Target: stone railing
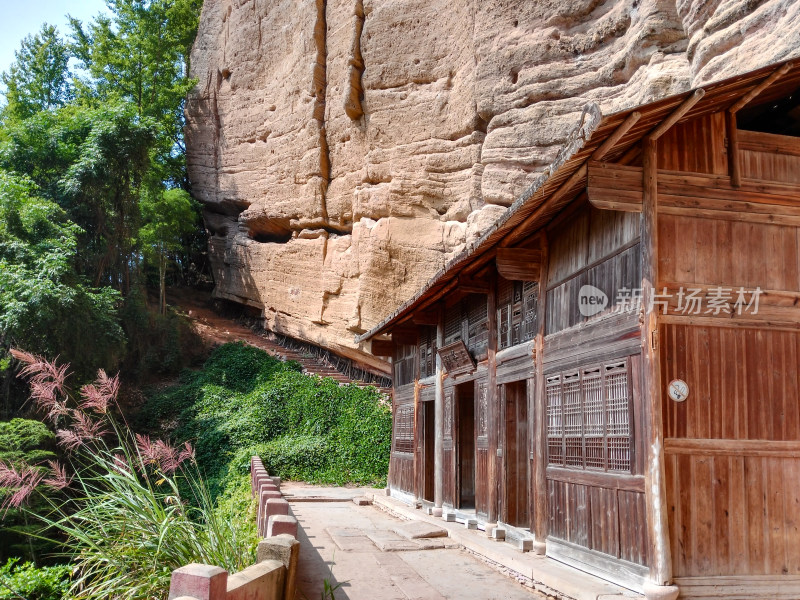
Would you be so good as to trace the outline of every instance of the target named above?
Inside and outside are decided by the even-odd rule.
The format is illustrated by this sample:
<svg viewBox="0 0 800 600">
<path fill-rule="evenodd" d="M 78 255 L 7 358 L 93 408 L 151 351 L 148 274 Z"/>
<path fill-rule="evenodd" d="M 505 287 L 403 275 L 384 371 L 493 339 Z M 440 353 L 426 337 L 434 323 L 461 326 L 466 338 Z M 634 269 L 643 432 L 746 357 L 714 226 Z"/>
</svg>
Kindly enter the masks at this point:
<svg viewBox="0 0 800 600">
<path fill-rule="evenodd" d="M 289 505 L 280 492 L 280 478 L 269 476 L 259 457 L 251 457 L 251 488 L 253 496 L 258 498 L 257 524 L 259 535 L 265 538 L 259 543 L 256 564 L 232 575 L 220 567 L 194 563 L 175 570 L 172 574 L 168 600 L 294 600 L 299 549 L 297 538 L 298 524 L 295 518 L 289 515 Z"/>
</svg>

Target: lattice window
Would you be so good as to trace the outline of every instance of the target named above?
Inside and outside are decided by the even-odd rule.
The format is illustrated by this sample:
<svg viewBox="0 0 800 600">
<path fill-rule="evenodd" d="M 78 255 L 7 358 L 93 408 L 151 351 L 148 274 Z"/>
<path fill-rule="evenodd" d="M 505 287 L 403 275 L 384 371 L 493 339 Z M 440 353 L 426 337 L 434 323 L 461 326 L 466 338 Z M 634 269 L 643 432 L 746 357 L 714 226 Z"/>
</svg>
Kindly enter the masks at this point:
<svg viewBox="0 0 800 600">
<path fill-rule="evenodd" d="M 631 420 L 628 365 L 626 360 L 548 376 L 546 383 L 549 463 L 558 466 L 612 471 L 631 472 Z"/>
<path fill-rule="evenodd" d="M 605 467 L 604 443 L 605 425 L 601 375 L 600 368 L 596 368 L 584 370 L 582 383 L 583 399 L 583 432 L 585 448 L 585 467 L 590 468 L 601 468 Z"/>
<path fill-rule="evenodd" d="M 606 365 L 605 381 L 606 403 L 607 462 L 609 470 L 630 471 L 631 463 L 630 440 L 631 436 L 629 388 L 628 383 L 628 374 L 625 363 Z"/>
<path fill-rule="evenodd" d="M 510 347 L 511 343 L 510 335 L 511 327 L 511 305 L 502 306 L 498 311 L 498 346 L 500 350 Z"/>
<path fill-rule="evenodd" d="M 471 295 L 467 300 L 466 304 L 468 324 L 468 346 L 473 356 L 478 357 L 488 348 L 488 325 L 487 300 L 486 296 L 480 295 Z"/>
<path fill-rule="evenodd" d="M 564 434 L 562 404 L 561 378 L 559 374 L 555 376 L 548 377 L 546 381 L 547 417 L 547 430 L 549 462 L 556 465 L 563 465 L 563 448 Z"/>
<path fill-rule="evenodd" d="M 501 279 L 498 286 L 498 349 L 503 349 L 532 340 L 537 333 L 536 318 L 538 287 L 537 282 L 513 282 Z"/>
<path fill-rule="evenodd" d="M 436 327 L 420 327 L 419 358 L 420 378 L 428 377 L 435 374 L 436 362 L 435 364 L 437 347 L 436 342 Z"/>
<path fill-rule="evenodd" d="M 394 373 L 394 382 L 395 386 L 400 386 L 412 383 L 416 378 L 415 368 L 416 350 L 416 346 L 412 345 L 400 345 L 396 351 L 393 367 Z"/>
<path fill-rule="evenodd" d="M 447 309 L 445 316 L 445 346 L 462 338 L 462 327 L 461 306 L 460 303 Z"/>
<path fill-rule="evenodd" d="M 534 282 L 525 282 L 523 286 L 523 296 L 522 319 L 520 337 L 520 341 L 524 343 L 533 339 L 536 334 L 536 318 L 538 299 L 538 284 Z"/>
<path fill-rule="evenodd" d="M 563 409 L 564 426 L 565 460 L 566 466 L 583 466 L 582 413 L 582 408 L 580 384 L 580 377 L 578 372 L 564 374 L 562 383 L 563 397 L 562 405 Z"/>
<path fill-rule="evenodd" d="M 404 453 L 413 453 L 414 447 L 414 404 L 399 406 L 396 408 L 395 417 L 394 438 L 395 444 L 394 451 Z"/>
</svg>

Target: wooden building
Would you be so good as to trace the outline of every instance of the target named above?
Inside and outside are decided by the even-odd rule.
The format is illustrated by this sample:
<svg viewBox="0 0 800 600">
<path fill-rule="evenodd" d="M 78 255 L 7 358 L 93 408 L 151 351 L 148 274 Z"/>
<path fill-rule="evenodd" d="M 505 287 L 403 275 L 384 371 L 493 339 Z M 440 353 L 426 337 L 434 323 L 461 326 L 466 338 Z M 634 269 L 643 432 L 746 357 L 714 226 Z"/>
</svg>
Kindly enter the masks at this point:
<svg viewBox="0 0 800 600">
<path fill-rule="evenodd" d="M 509 535 L 532 536 L 536 551 L 654 597 L 782 598 L 800 598 L 800 136 L 800 69 L 786 62 L 608 117 L 587 106 L 581 125 L 550 168 L 482 238 L 453 259 L 418 294 L 360 340 L 372 339 L 373 353 L 394 359 L 394 436 L 389 481 L 393 495 L 507 527 Z"/>
</svg>

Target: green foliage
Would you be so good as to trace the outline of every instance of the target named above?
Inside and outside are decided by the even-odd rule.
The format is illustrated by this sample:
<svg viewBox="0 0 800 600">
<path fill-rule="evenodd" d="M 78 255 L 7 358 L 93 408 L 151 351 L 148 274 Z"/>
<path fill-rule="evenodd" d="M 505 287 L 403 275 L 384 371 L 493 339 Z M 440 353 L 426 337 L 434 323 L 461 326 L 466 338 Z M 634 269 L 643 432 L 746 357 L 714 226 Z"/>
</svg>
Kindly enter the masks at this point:
<svg viewBox="0 0 800 600">
<path fill-rule="evenodd" d="M 55 449 L 55 436 L 45 424 L 39 421 L 24 419 L 14 419 L 6 422 L 0 422 L 0 462 L 16 465 L 25 463 L 39 465 L 56 458 Z M 56 546 L 46 540 L 39 539 L 36 535 L 41 528 L 38 524 L 30 523 L 25 513 L 19 509 L 11 508 L 0 514 L 0 525 L 3 529 L 3 533 L 0 537 L 0 563 L 10 556 L 22 556 L 29 560 L 39 562 L 54 550 Z M 34 498 L 30 508 L 36 509 L 45 507 L 45 502 L 40 498 Z"/>
<path fill-rule="evenodd" d="M 251 454 L 258 454 L 272 473 L 287 479 L 301 479 L 323 483 L 383 483 L 387 474 L 391 440 L 391 417 L 389 407 L 381 401 L 377 389 L 340 386 L 334 380 L 303 375 L 296 363 L 284 363 L 253 347 L 239 343 L 224 345 L 214 352 L 200 372 L 184 373 L 180 384 L 154 395 L 141 413 L 142 425 L 154 429 L 169 426 L 178 441 L 192 440 L 196 445 L 198 463 L 209 479 L 213 491 L 224 485 L 227 477 L 246 472 Z"/>
<path fill-rule="evenodd" d="M 13 463 L 26 462 L 30 464 L 39 464 L 55 458 L 55 436 L 45 424 L 40 421 L 16 418 L 6 422 L 0 422 L 0 461 Z"/>
<path fill-rule="evenodd" d="M 117 309 L 120 295 L 110 288 L 93 288 L 74 271 L 79 228 L 68 220 L 61 209 L 54 203 L 36 196 L 34 187 L 28 180 L 0 172 L 0 345 L 15 345 L 27 348 L 36 353 L 54 356 L 59 354 L 73 363 L 79 372 L 86 373 L 113 362 L 120 353 L 124 339 L 118 320 Z"/>
<path fill-rule="evenodd" d="M 145 292 L 142 288 L 136 286 L 125 298 L 120 313 L 123 328 L 127 339 L 126 352 L 122 365 L 122 371 L 130 378 L 143 377 L 150 373 L 165 374 L 176 374 L 193 361 L 202 359 L 205 349 L 191 325 L 184 317 L 171 310 L 164 315 L 159 314 L 150 309 L 146 303 Z"/>
<path fill-rule="evenodd" d="M 37 568 L 29 562 L 18 565 L 18 559 L 9 559 L 7 563 L 0 567 L 0 600 L 12 599 L 17 600 L 21 597 L 27 600 L 60 600 L 68 598 L 70 566 L 63 565 Z"/>
<path fill-rule="evenodd" d="M 141 208 L 144 225 L 139 232 L 139 239 L 146 262 L 158 269 L 159 279 L 159 307 L 162 314 L 166 313 L 166 299 L 165 290 L 167 269 L 171 262 L 175 262 L 174 255 L 184 247 L 186 237 L 195 230 L 199 215 L 197 204 L 185 190 L 176 188 L 159 193 L 146 195 L 142 201 Z"/>
<path fill-rule="evenodd" d="M 22 40 L 20 49 L 15 52 L 15 61 L 7 72 L 0 77 L 6 88 L 7 105 L 3 109 L 3 120 L 19 120 L 28 118 L 40 111 L 44 111 L 62 106 L 72 98 L 72 90 L 68 69 L 68 63 L 71 55 L 69 49 L 59 35 L 56 28 L 45 23 L 37 34 L 27 36 Z"/>
</svg>

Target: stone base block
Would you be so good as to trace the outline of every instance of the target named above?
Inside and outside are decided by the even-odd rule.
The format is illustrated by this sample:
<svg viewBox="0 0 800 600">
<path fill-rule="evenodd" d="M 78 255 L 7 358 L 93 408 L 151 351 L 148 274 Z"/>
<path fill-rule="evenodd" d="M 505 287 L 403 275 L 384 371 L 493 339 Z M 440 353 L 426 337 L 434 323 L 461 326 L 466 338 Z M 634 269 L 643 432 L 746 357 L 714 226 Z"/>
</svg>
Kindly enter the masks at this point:
<svg viewBox="0 0 800 600">
<path fill-rule="evenodd" d="M 518 549 L 522 552 L 529 552 L 533 550 L 533 540 L 529 539 L 518 539 Z"/>
<path fill-rule="evenodd" d="M 465 523 L 464 524 L 466 529 L 478 530 L 478 523 L 476 519 L 466 519 Z"/>
<path fill-rule="evenodd" d="M 645 583 L 643 590 L 647 600 L 677 600 L 680 591 L 678 586 L 672 585 L 663 586 L 650 583 Z"/>
<path fill-rule="evenodd" d="M 267 529 L 267 537 L 271 537 L 283 534 L 290 535 L 297 539 L 298 527 L 298 522 L 294 517 L 287 515 L 273 515 L 269 517 Z"/>
<path fill-rule="evenodd" d="M 189 596 L 201 600 L 226 600 L 228 575 L 227 571 L 219 567 L 195 563 L 191 563 L 172 572 L 168 600 L 174 600 L 183 596 Z"/>
<path fill-rule="evenodd" d="M 267 560 L 276 560 L 282 563 L 286 569 L 286 573 L 283 600 L 294 600 L 296 588 L 297 568 L 299 558 L 300 544 L 293 536 L 285 534 L 281 534 L 276 536 L 264 539 L 259 543 L 257 553 L 257 562 L 261 562 Z"/>
<path fill-rule="evenodd" d="M 456 520 L 456 513 L 454 512 L 444 512 L 441 518 L 447 522 L 455 522 Z"/>
<path fill-rule="evenodd" d="M 504 541 L 506 537 L 506 530 L 500 527 L 495 527 L 492 532 L 491 537 L 493 540 L 500 541 Z"/>
</svg>

